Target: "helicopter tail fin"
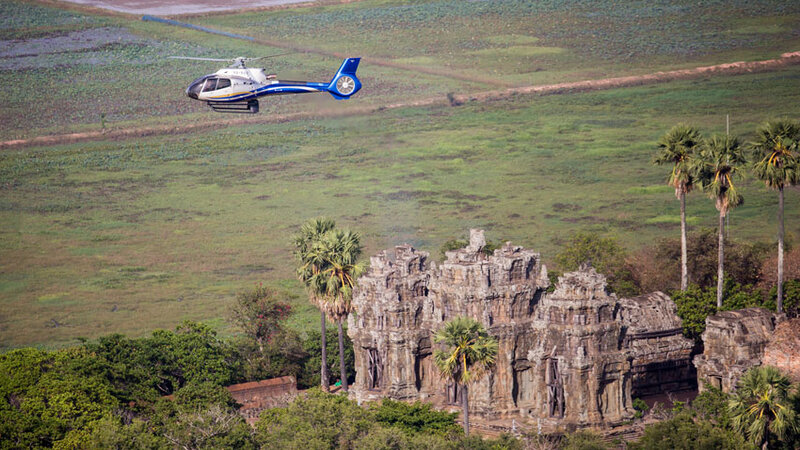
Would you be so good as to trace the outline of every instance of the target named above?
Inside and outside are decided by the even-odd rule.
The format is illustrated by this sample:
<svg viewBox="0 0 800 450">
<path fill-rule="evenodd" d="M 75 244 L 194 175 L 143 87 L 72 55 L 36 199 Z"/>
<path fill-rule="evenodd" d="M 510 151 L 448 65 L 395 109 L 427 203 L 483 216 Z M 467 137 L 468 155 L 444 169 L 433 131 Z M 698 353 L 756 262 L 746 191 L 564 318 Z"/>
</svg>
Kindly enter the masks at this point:
<svg viewBox="0 0 800 450">
<path fill-rule="evenodd" d="M 337 72 L 327 87 L 327 91 L 335 98 L 339 100 L 347 99 L 354 94 L 359 91 L 362 85 L 356 76 L 356 72 L 361 58 L 349 58 L 344 60 Z"/>
</svg>

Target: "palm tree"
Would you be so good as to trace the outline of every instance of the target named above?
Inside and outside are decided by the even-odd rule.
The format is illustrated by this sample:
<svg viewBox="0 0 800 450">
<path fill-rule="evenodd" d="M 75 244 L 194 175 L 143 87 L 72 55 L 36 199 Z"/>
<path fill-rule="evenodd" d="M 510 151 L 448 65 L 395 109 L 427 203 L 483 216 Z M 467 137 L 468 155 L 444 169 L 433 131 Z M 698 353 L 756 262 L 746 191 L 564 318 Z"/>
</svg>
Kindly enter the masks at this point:
<svg viewBox="0 0 800 450">
<path fill-rule="evenodd" d="M 668 179 L 668 184 L 674 188 L 676 197 L 680 200 L 681 230 L 681 290 L 686 291 L 688 284 L 686 215 L 685 211 L 686 195 L 694 188 L 694 179 L 691 169 L 695 152 L 701 144 L 701 134 L 697 128 L 684 124 L 680 124 L 675 126 L 662 137 L 658 144 L 659 152 L 653 161 L 659 165 L 668 163 L 674 165 Z"/>
<path fill-rule="evenodd" d="M 695 175 L 710 198 L 714 199 L 716 207 L 719 212 L 718 237 L 717 307 L 722 308 L 722 300 L 724 276 L 724 219 L 728 212 L 743 202 L 743 198 L 734 184 L 734 179 L 746 161 L 745 157 L 738 140 L 736 136 L 715 135 L 704 142 L 699 158 L 695 166 Z"/>
<path fill-rule="evenodd" d="M 469 435 L 468 384 L 479 378 L 494 364 L 498 349 L 498 342 L 494 337 L 490 336 L 479 322 L 467 317 L 459 317 L 447 323 L 435 334 L 434 339 L 436 343 L 442 343 L 448 347 L 444 350 L 437 349 L 434 353 L 434 361 L 441 372 L 443 377 L 452 381 L 456 386 L 461 388 L 461 396 L 463 412 L 465 434 Z"/>
<path fill-rule="evenodd" d="M 761 445 L 762 449 L 767 449 L 770 433 L 779 439 L 784 439 L 790 432 L 798 430 L 797 415 L 793 408 L 789 398 L 790 380 L 774 367 L 765 366 L 753 368 L 744 374 L 737 384 L 737 389 L 728 406 L 731 413 L 733 427 L 748 438 L 754 445 Z"/>
<path fill-rule="evenodd" d="M 352 292 L 356 283 L 356 279 L 364 270 L 364 266 L 357 262 L 362 250 L 359 234 L 348 230 L 339 230 L 333 229 L 325 233 L 315 247 L 315 251 L 324 263 L 312 283 L 319 286 L 319 292 L 324 292 L 321 301 L 322 308 L 328 316 L 337 323 L 341 382 L 343 390 L 348 392 L 347 374 L 344 357 L 344 340 L 342 323 L 352 311 Z"/>
<path fill-rule="evenodd" d="M 763 124 L 757 130 L 757 140 L 751 144 L 754 151 L 754 174 L 770 188 L 778 191 L 778 269 L 777 292 L 777 310 L 780 314 L 783 310 L 783 284 L 784 230 L 784 186 L 800 182 L 800 156 L 797 152 L 800 138 L 800 125 L 788 120 L 777 120 Z"/>
<path fill-rule="evenodd" d="M 322 217 L 309 220 L 303 224 L 300 231 L 293 239 L 295 254 L 299 264 L 297 271 L 298 278 L 306 285 L 310 302 L 320 308 L 321 312 L 320 318 L 321 326 L 321 383 L 324 390 L 329 391 L 329 379 L 327 367 L 326 317 L 325 311 L 320 302 L 325 292 L 321 290 L 322 286 L 318 284 L 318 275 L 322 269 L 324 262 L 316 248 L 323 235 L 335 227 L 335 222 L 331 219 Z"/>
</svg>

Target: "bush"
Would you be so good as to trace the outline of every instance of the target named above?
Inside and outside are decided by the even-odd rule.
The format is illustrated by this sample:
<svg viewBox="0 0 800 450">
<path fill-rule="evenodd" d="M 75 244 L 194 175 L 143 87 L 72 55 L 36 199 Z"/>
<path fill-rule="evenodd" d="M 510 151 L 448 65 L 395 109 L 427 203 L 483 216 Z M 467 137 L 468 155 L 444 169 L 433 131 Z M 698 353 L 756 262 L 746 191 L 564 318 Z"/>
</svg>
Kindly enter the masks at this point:
<svg viewBox="0 0 800 450">
<path fill-rule="evenodd" d="M 705 329 L 705 323 L 706 317 L 717 313 L 716 300 L 716 286 L 703 288 L 691 283 L 686 291 L 674 291 L 671 296 L 677 307 L 677 314 L 682 320 L 684 335 L 699 342 L 702 333 Z M 747 307 L 762 306 L 761 293 L 748 286 L 743 287 L 729 279 L 725 279 L 723 297 L 723 306 L 720 311 L 739 309 Z"/>
<path fill-rule="evenodd" d="M 565 272 L 577 270 L 583 264 L 589 262 L 598 272 L 603 274 L 607 277 L 609 290 L 621 297 L 639 295 L 639 289 L 635 282 L 629 265 L 626 260 L 627 255 L 624 249 L 620 246 L 615 238 L 604 238 L 596 233 L 584 232 L 578 232 L 571 236 L 561 252 L 556 256 L 555 261 L 558 270 Z"/>
<path fill-rule="evenodd" d="M 800 317 L 800 279 L 794 279 L 784 282 L 783 288 L 784 294 L 783 303 L 784 311 L 788 317 Z M 777 286 L 773 286 L 770 290 L 766 300 L 762 306 L 773 311 L 777 311 Z"/>
<path fill-rule="evenodd" d="M 257 432 L 256 439 L 262 448 L 280 449 L 317 448 L 351 448 L 357 440 L 365 435 L 375 426 L 374 415 L 348 399 L 343 395 L 327 394 L 316 388 L 312 388 L 304 395 L 299 396 L 285 408 L 275 408 L 264 411 L 256 425 Z"/>
<path fill-rule="evenodd" d="M 649 408 L 645 401 L 640 398 L 634 398 L 632 405 L 635 411 L 634 418 L 643 418 L 644 414 Z"/>
<path fill-rule="evenodd" d="M 380 405 L 372 408 L 377 421 L 384 425 L 397 427 L 408 433 L 416 433 L 433 434 L 445 437 L 453 437 L 463 434 L 463 428 L 455 422 L 459 414 L 434 410 L 431 404 L 427 403 L 417 402 L 410 404 L 389 399 L 383 399 Z"/>
<path fill-rule="evenodd" d="M 643 292 L 661 291 L 666 292 L 680 288 L 680 237 L 659 240 L 655 245 L 646 247 L 637 252 L 632 259 L 634 277 Z M 696 233 L 689 233 L 687 237 L 687 265 L 690 282 L 703 288 L 715 286 L 717 271 L 717 250 L 718 236 L 715 229 L 706 229 Z M 754 285 L 762 279 L 762 263 L 770 250 L 770 246 L 762 243 L 743 243 L 725 239 L 725 276 L 742 285 Z"/>
<path fill-rule="evenodd" d="M 282 331 L 284 322 L 291 312 L 290 305 L 282 301 L 284 295 L 258 284 L 253 290 L 241 293 L 236 296 L 236 301 L 231 311 L 231 321 L 242 330 L 246 336 L 256 342 L 260 348 L 268 344 L 276 334 Z"/>
<path fill-rule="evenodd" d="M 307 388 L 320 386 L 321 350 L 321 338 L 320 331 L 315 329 L 308 332 L 307 337 L 302 343 L 303 350 L 307 356 L 304 363 L 298 379 L 298 388 Z M 338 380 L 340 376 L 338 345 L 338 331 L 332 327 L 326 329 L 327 360 L 329 379 Z M 346 334 L 346 325 L 343 329 L 344 333 L 345 355 L 345 364 L 347 368 L 347 375 L 349 384 L 355 379 L 354 354 L 352 341 Z"/>
<path fill-rule="evenodd" d="M 610 447 L 603 441 L 602 435 L 588 431 L 579 431 L 565 435 L 562 443 L 561 450 L 606 450 Z"/>
<path fill-rule="evenodd" d="M 234 347 L 242 366 L 242 370 L 237 377 L 237 382 L 241 382 L 266 379 L 289 375 L 294 376 L 296 380 L 300 380 L 303 373 L 304 366 L 310 355 L 304 349 L 302 341 L 295 331 L 288 329 L 282 329 L 273 335 L 269 342 L 260 347 L 258 342 L 247 337 L 240 337 L 233 340 Z"/>
<path fill-rule="evenodd" d="M 700 418 L 726 430 L 732 430 L 728 405 L 730 396 L 714 386 L 706 385 L 704 392 L 701 393 L 692 401 L 691 406 Z"/>
<path fill-rule="evenodd" d="M 695 420 L 690 411 L 684 410 L 668 420 L 651 425 L 646 428 L 643 436 L 639 441 L 628 443 L 628 450 L 660 450 L 664 449 L 685 450 L 699 450 L 703 449 L 714 450 L 739 450 L 753 448 L 749 445 L 735 432 L 722 429 L 705 420 Z"/>
<path fill-rule="evenodd" d="M 770 247 L 768 255 L 763 262 L 760 271 L 761 280 L 758 286 L 767 292 L 777 284 L 777 250 L 776 246 Z M 784 255 L 784 281 L 791 280 L 800 279 L 800 247 L 794 246 L 791 249 L 787 244 Z"/>
</svg>

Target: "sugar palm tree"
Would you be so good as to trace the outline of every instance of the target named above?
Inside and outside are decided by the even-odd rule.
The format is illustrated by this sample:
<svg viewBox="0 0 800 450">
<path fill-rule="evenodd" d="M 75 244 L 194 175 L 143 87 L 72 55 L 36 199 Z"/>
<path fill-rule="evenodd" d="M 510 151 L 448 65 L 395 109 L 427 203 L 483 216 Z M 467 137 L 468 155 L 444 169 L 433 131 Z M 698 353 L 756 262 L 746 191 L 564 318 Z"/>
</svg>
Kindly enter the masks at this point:
<svg viewBox="0 0 800 450">
<path fill-rule="evenodd" d="M 757 130 L 757 140 L 751 144 L 755 164 L 753 168 L 754 174 L 765 183 L 767 187 L 778 191 L 778 269 L 777 292 L 777 312 L 783 312 L 784 226 L 784 186 L 796 184 L 800 179 L 800 155 L 798 151 L 800 136 L 800 125 L 788 120 L 777 120 L 763 124 Z"/>
<path fill-rule="evenodd" d="M 748 438 L 754 445 L 761 445 L 762 449 L 767 449 L 770 434 L 779 439 L 784 439 L 790 432 L 798 430 L 797 415 L 792 406 L 789 396 L 790 382 L 789 378 L 782 374 L 776 368 L 766 366 L 753 368 L 744 374 L 737 384 L 737 389 L 728 406 L 731 413 L 733 427 Z"/>
<path fill-rule="evenodd" d="M 331 219 L 320 217 L 308 221 L 301 226 L 301 230 L 293 239 L 295 250 L 295 255 L 298 261 L 297 276 L 306 286 L 310 302 L 320 308 L 321 338 L 321 383 L 324 390 L 329 391 L 329 379 L 327 367 L 326 316 L 325 311 L 320 302 L 325 293 L 319 282 L 318 276 L 325 263 L 317 249 L 323 235 L 335 227 L 335 222 Z"/>
<path fill-rule="evenodd" d="M 724 220 L 729 211 L 742 203 L 743 199 L 734 182 L 746 160 L 737 136 L 714 135 L 709 139 L 705 140 L 698 159 L 694 167 L 695 176 L 711 199 L 715 200 L 716 208 L 719 212 L 718 239 L 717 307 L 722 308 L 722 300 L 724 276 Z"/>
<path fill-rule="evenodd" d="M 352 291 L 356 284 L 356 280 L 364 270 L 364 265 L 357 262 L 362 250 L 359 234 L 348 230 L 341 230 L 333 229 L 325 233 L 315 247 L 315 251 L 324 263 L 321 270 L 316 274 L 312 284 L 320 287 L 319 292 L 323 292 L 321 299 L 322 308 L 328 316 L 337 323 L 341 382 L 344 391 L 348 392 L 347 374 L 344 357 L 344 351 L 343 322 L 353 310 L 352 303 Z"/>
<path fill-rule="evenodd" d="M 448 379 L 461 388 L 461 396 L 463 412 L 465 434 L 469 435 L 468 385 L 473 381 L 479 378 L 494 364 L 498 350 L 498 342 L 494 337 L 490 336 L 479 322 L 467 317 L 459 317 L 447 323 L 434 336 L 435 342 L 446 345 L 446 350 L 437 349 L 434 353 L 434 361 L 444 378 Z"/>
<path fill-rule="evenodd" d="M 694 178 L 691 170 L 695 154 L 701 143 L 701 134 L 697 128 L 682 123 L 674 127 L 663 136 L 658 143 L 658 153 L 653 161 L 657 164 L 672 164 L 672 170 L 668 178 L 668 184 L 675 189 L 675 194 L 680 202 L 681 232 L 681 290 L 685 291 L 688 286 L 686 210 L 686 195 L 694 188 Z"/>
</svg>

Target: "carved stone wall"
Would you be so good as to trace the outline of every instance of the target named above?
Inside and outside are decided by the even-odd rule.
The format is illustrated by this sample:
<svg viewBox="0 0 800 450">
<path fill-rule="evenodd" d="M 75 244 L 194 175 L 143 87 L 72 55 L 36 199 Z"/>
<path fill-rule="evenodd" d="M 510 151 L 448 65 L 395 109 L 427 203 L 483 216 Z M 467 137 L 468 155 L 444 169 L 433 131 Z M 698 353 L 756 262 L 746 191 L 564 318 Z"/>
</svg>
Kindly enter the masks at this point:
<svg viewBox="0 0 800 450">
<path fill-rule="evenodd" d="M 761 364 L 764 350 L 770 340 L 781 317 L 767 310 L 760 308 L 748 308 L 739 310 L 722 312 L 706 318 L 706 329 L 703 333 L 704 352 L 693 359 L 697 370 L 699 388 L 701 392 L 707 383 L 726 392 L 733 392 L 738 379 L 747 369 Z"/>
<path fill-rule="evenodd" d="M 446 260 L 439 266 L 428 260 L 429 254 L 403 244 L 392 252 L 384 251 L 371 258 L 370 271 L 360 278 L 353 300 L 356 313 L 350 316 L 348 332 L 354 344 L 357 377 L 350 394 L 360 402 L 383 398 L 430 401 L 438 406 L 457 405 L 456 387 L 447 385 L 432 362 L 433 334 L 447 321 L 462 315 L 479 320 L 500 344 L 495 368 L 469 388 L 471 412 L 487 418 L 512 417 L 537 423 L 546 429 L 615 424 L 632 418 L 631 391 L 639 384 L 645 390 L 667 381 L 651 373 L 669 370 L 683 381 L 692 344 L 674 331 L 681 328 L 671 301 L 661 293 L 621 301 L 606 292 L 606 279 L 589 267 L 560 277 L 553 293 L 544 293 L 550 284 L 539 254 L 508 243 L 488 256 L 481 251 L 485 244 L 482 230 L 472 230 L 468 247 L 446 253 Z"/>
</svg>

